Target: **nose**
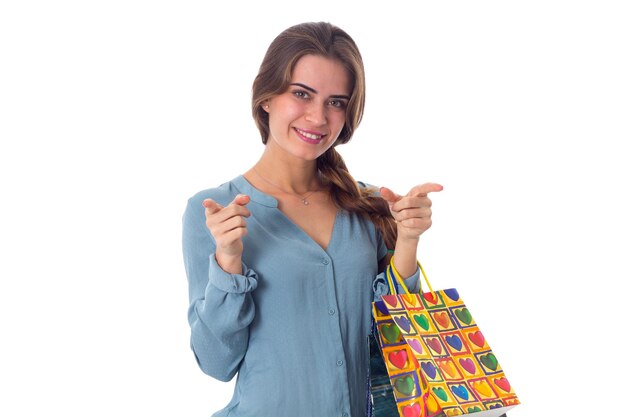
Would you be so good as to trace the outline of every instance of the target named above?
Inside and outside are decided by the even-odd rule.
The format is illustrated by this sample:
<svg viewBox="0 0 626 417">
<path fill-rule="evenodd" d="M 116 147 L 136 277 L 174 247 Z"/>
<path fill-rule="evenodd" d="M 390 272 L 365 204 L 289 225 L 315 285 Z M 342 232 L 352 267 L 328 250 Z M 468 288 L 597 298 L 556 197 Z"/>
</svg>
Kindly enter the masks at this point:
<svg viewBox="0 0 626 417">
<path fill-rule="evenodd" d="M 307 108 L 305 119 L 315 125 L 322 125 L 326 124 L 327 117 L 326 112 L 327 110 L 323 103 L 311 103 Z"/>
</svg>

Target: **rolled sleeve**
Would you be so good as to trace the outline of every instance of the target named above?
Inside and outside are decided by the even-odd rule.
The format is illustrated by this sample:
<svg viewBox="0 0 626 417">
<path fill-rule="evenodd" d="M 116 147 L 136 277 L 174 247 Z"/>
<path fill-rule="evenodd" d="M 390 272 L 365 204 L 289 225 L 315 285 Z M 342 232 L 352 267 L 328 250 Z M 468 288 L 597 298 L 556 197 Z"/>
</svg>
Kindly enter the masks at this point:
<svg viewBox="0 0 626 417">
<path fill-rule="evenodd" d="M 418 267 L 416 271 L 412 276 L 405 278 L 401 278 L 405 284 L 410 293 L 417 293 L 419 292 L 421 288 L 420 281 L 420 271 Z M 399 288 L 399 293 L 404 293 L 404 289 L 403 288 Z"/>
<path fill-rule="evenodd" d="M 390 294 L 389 284 L 388 284 L 385 271 L 377 275 L 373 282 L 372 290 L 374 295 L 374 301 L 380 301 L 382 296 Z M 417 293 L 421 290 L 420 277 L 420 272 L 419 267 L 414 274 L 407 278 L 401 278 L 405 284 L 410 293 Z M 405 293 L 404 289 L 400 286 L 396 291 L 401 294 Z"/>
<path fill-rule="evenodd" d="M 387 282 L 386 277 L 384 271 L 376 276 L 373 282 L 373 287 L 374 301 L 381 301 L 381 297 L 385 295 L 389 295 L 389 286 Z"/>
<path fill-rule="evenodd" d="M 189 312 L 189 321 L 191 328 L 191 345 L 199 365 L 204 372 L 222 381 L 228 381 L 235 375 L 246 352 L 249 338 L 249 327 L 255 316 L 255 306 L 251 293 L 257 286 L 258 280 L 255 271 L 244 266 L 242 274 L 231 274 L 224 271 L 215 260 L 215 255 L 209 255 L 208 283 L 203 297 L 192 302 Z"/>
<path fill-rule="evenodd" d="M 252 291 L 256 288 L 258 283 L 257 279 L 257 275 L 254 270 L 250 269 L 244 264 L 242 264 L 243 268 L 242 274 L 231 274 L 224 271 L 219 265 L 215 257 L 215 254 L 211 254 L 209 261 L 209 284 L 222 291 L 232 293 L 244 293 Z"/>
</svg>

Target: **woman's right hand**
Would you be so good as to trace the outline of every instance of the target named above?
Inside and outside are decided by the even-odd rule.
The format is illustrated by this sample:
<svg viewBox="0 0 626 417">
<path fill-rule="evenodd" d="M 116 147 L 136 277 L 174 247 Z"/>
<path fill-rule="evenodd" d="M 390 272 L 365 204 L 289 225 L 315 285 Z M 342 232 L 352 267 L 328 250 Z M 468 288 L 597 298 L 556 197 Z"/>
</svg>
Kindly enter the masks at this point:
<svg viewBox="0 0 626 417">
<path fill-rule="evenodd" d="M 241 259 L 243 251 L 243 243 L 242 239 L 247 233 L 247 227 L 245 218 L 250 216 L 250 211 L 244 206 L 250 202 L 250 196 L 239 194 L 235 198 L 228 206 L 224 207 L 211 199 L 205 199 L 202 203 L 205 209 L 206 224 L 216 242 L 216 259 L 221 268 L 226 272 L 233 274 L 242 274 L 242 266 Z"/>
</svg>

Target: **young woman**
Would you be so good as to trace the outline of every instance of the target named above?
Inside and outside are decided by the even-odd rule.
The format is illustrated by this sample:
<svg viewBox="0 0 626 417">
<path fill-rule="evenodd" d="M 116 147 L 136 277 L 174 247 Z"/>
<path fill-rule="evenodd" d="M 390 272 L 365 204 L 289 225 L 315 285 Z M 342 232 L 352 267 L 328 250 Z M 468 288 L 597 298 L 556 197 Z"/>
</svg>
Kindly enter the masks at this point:
<svg viewBox="0 0 626 417">
<path fill-rule="evenodd" d="M 351 36 L 329 23 L 306 23 L 286 29 L 271 43 L 253 85 L 252 111 L 266 148 L 257 163 L 244 174 L 216 188 L 202 191 L 190 198 L 184 217 L 183 249 L 190 294 L 189 322 L 191 327 L 191 345 L 202 371 L 224 382 L 238 376 L 232 400 L 214 416 L 364 416 L 367 408 L 368 348 L 367 339 L 371 326 L 371 303 L 374 297 L 388 292 L 381 271 L 394 253 L 393 263 L 409 288 L 415 290 L 418 283 L 416 251 L 420 235 L 431 226 L 431 204 L 428 193 L 442 190 L 440 185 L 430 183 L 416 186 L 404 197 L 385 188 L 373 189 L 354 181 L 335 147 L 349 141 L 360 122 L 366 97 L 362 58 Z"/>
</svg>

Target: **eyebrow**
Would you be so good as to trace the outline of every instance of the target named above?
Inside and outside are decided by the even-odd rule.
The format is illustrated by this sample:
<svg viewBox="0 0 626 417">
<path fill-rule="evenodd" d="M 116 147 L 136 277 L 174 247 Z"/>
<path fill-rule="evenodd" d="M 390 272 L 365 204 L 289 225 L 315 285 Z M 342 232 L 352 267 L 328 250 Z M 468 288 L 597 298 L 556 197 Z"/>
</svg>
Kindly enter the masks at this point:
<svg viewBox="0 0 626 417">
<path fill-rule="evenodd" d="M 294 86 L 298 86 L 315 94 L 318 94 L 318 91 L 304 84 L 300 83 L 292 83 L 289 85 Z M 331 95 L 330 98 L 339 98 L 343 99 L 350 100 L 350 96 L 346 95 Z"/>
</svg>

